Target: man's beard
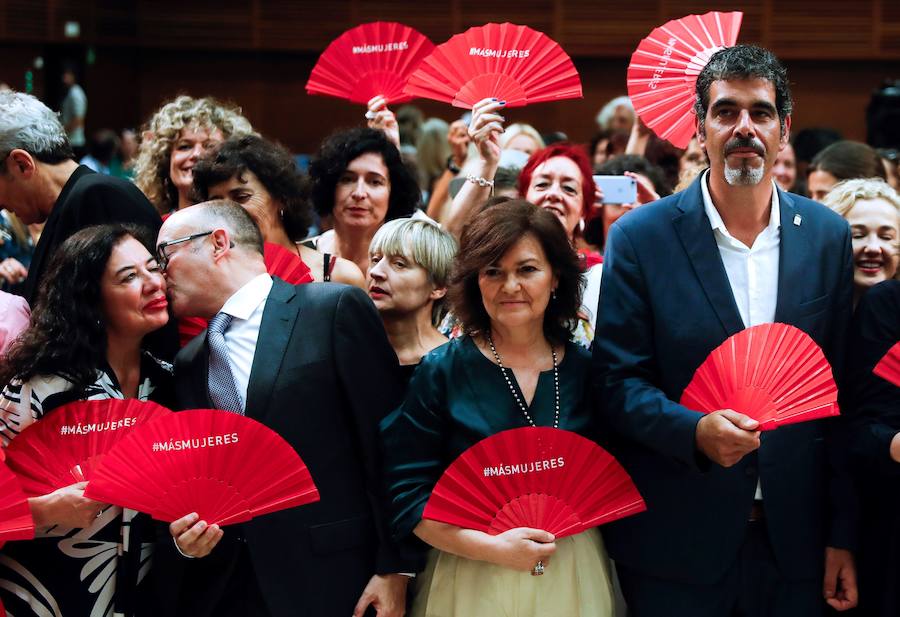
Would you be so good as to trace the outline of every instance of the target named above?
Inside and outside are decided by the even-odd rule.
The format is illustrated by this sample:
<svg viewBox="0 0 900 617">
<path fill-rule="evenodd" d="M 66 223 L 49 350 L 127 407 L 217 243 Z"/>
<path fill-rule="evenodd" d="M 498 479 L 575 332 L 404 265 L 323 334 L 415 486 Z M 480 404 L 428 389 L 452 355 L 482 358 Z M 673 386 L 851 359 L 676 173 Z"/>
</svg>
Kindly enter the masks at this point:
<svg viewBox="0 0 900 617">
<path fill-rule="evenodd" d="M 726 182 L 732 186 L 750 186 L 759 184 L 762 180 L 764 175 L 764 164 L 757 167 L 750 165 L 750 159 L 741 159 L 741 167 L 733 168 L 729 166 L 727 158 L 730 153 L 737 149 L 751 148 L 765 161 L 765 146 L 757 139 L 753 137 L 745 138 L 734 138 L 726 143 L 724 149 L 725 160 L 724 173 Z"/>
<path fill-rule="evenodd" d="M 724 172 L 726 182 L 732 186 L 750 186 L 759 184 L 762 180 L 764 175 L 764 169 L 762 166 L 758 167 L 751 167 L 748 160 L 744 159 L 740 167 L 736 168 L 731 168 L 726 161 Z"/>
</svg>

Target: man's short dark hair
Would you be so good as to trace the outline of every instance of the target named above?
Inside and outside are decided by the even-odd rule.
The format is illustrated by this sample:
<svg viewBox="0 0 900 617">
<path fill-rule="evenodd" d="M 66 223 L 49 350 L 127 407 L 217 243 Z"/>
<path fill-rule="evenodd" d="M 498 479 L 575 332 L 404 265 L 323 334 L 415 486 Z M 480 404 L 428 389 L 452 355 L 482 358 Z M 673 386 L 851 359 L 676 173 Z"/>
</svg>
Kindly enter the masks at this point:
<svg viewBox="0 0 900 617">
<path fill-rule="evenodd" d="M 762 79 L 770 82 L 774 86 L 776 97 L 776 107 L 783 134 L 786 117 L 791 114 L 793 104 L 786 69 L 773 53 L 766 49 L 751 45 L 738 45 L 723 49 L 713 54 L 708 63 L 700 73 L 696 82 L 696 93 L 695 110 L 701 130 L 704 126 L 706 114 L 709 104 L 709 93 L 712 83 L 716 81 Z"/>
</svg>

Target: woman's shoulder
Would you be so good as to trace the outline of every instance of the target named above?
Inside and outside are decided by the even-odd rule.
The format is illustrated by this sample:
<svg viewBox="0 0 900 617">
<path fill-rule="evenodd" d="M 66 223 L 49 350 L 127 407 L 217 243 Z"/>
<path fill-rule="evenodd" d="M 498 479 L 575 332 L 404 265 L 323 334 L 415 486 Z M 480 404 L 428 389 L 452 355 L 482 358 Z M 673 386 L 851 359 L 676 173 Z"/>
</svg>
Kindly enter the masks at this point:
<svg viewBox="0 0 900 617">
<path fill-rule="evenodd" d="M 565 345 L 565 354 L 564 363 L 569 366 L 574 370 L 581 371 L 585 371 L 590 369 L 592 362 L 592 355 L 590 350 L 572 340 L 568 340 Z"/>
</svg>

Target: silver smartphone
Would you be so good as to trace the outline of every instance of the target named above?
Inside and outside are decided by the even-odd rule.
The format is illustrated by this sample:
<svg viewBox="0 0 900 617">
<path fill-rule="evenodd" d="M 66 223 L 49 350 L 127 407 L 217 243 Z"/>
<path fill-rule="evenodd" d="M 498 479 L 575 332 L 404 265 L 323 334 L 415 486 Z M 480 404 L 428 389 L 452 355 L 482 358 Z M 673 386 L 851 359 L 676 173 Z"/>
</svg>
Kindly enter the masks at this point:
<svg viewBox="0 0 900 617">
<path fill-rule="evenodd" d="M 637 189 L 636 180 L 628 176 L 606 175 L 594 175 L 593 180 L 603 193 L 603 203 L 616 204 L 631 204 L 637 202 Z"/>
</svg>

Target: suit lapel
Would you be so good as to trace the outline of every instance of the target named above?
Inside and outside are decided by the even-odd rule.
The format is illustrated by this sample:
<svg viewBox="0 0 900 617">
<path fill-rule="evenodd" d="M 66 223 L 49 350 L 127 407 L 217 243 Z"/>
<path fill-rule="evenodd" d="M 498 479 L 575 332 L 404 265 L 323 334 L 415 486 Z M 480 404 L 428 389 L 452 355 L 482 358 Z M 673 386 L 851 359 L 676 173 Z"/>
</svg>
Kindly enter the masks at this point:
<svg viewBox="0 0 900 617">
<path fill-rule="evenodd" d="M 179 406 L 183 408 L 213 408 L 208 392 L 208 348 L 206 342 L 206 329 L 202 333 L 189 342 L 179 354 L 183 361 L 178 368 L 181 372 L 180 366 L 184 366 L 184 376 L 175 374 L 187 393 L 184 397 L 179 396 Z"/>
<path fill-rule="evenodd" d="M 277 278 L 273 278 L 273 287 L 265 305 L 249 380 L 246 403 L 246 415 L 256 419 L 264 417 L 269 403 L 272 399 L 271 394 L 283 361 L 293 328 L 299 313 L 297 306 L 289 304 L 296 294 L 294 287 Z"/>
<path fill-rule="evenodd" d="M 802 224 L 802 219 L 794 219 L 800 216 L 791 197 L 786 193 L 779 190 L 780 218 L 779 276 L 777 288 L 777 299 L 775 317 L 776 322 L 791 323 L 799 300 L 804 299 L 804 294 L 797 292 L 805 287 L 805 283 L 809 280 L 808 263 L 804 261 L 804 256 L 809 254 L 809 240 L 806 234 L 806 228 Z"/>
<path fill-rule="evenodd" d="M 736 333 L 744 328 L 710 223 L 705 213 L 700 185 L 705 175 L 702 175 L 683 192 L 677 206 L 681 213 L 673 221 L 676 231 L 708 300 L 716 313 L 723 328 L 728 336 Z"/>
</svg>

